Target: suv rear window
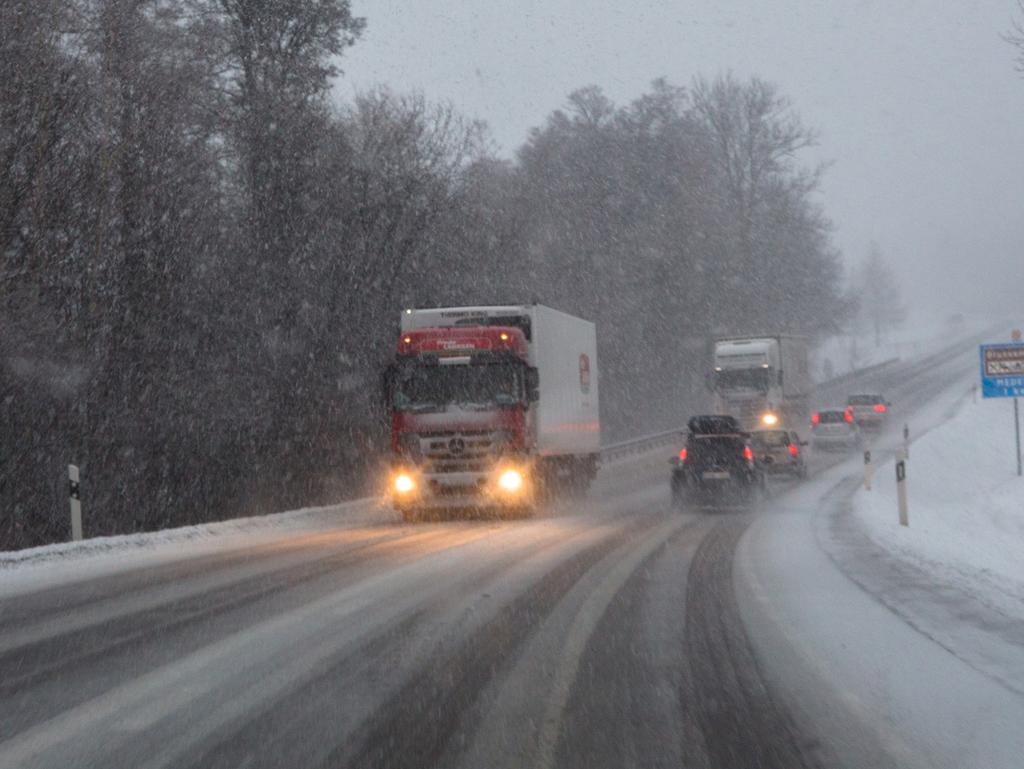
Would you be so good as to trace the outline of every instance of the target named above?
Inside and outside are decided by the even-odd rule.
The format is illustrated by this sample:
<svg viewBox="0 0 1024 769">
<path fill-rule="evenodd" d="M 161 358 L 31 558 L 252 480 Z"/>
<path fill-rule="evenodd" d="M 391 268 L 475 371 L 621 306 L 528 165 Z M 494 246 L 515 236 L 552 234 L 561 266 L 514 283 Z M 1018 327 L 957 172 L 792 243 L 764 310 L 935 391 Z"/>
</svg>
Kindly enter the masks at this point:
<svg viewBox="0 0 1024 769">
<path fill-rule="evenodd" d="M 819 413 L 819 424 L 829 424 L 842 423 L 846 422 L 845 412 L 841 411 L 823 411 Z"/>
<path fill-rule="evenodd" d="M 734 417 L 727 415 L 706 415 L 691 417 L 687 424 L 689 432 L 696 435 L 713 435 L 736 434 L 740 432 L 740 424 Z"/>
<path fill-rule="evenodd" d="M 883 402 L 881 395 L 851 395 L 848 399 L 848 404 L 853 406 L 870 405 L 878 404 Z"/>
</svg>

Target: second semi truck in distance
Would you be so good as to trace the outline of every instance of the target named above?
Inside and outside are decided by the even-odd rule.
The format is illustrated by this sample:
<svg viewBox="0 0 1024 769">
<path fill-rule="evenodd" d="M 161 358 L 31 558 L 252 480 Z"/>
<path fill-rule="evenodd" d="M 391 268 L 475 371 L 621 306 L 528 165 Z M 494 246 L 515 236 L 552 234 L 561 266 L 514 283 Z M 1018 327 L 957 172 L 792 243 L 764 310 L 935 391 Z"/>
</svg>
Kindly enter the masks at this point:
<svg viewBox="0 0 1024 769">
<path fill-rule="evenodd" d="M 786 335 L 721 338 L 714 342 L 711 384 L 717 413 L 736 417 L 744 429 L 803 425 L 809 418 L 809 401 L 812 385 L 808 359 L 809 345 L 807 337 Z"/>
<path fill-rule="evenodd" d="M 389 482 L 393 504 L 409 520 L 424 511 L 466 507 L 531 512 L 539 497 L 556 489 L 585 490 L 596 473 L 600 449 L 599 394 L 595 327 L 592 323 L 540 305 L 512 305 L 404 310 L 395 358 L 385 374 L 385 396 L 391 423 L 392 472 Z"/>
</svg>

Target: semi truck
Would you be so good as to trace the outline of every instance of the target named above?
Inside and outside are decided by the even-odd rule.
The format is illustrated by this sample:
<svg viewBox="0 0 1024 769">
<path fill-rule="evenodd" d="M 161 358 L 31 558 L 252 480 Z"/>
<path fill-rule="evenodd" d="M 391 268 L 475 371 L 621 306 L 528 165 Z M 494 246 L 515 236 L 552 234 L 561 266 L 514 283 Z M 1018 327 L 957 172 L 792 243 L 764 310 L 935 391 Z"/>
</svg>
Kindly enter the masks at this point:
<svg viewBox="0 0 1024 769">
<path fill-rule="evenodd" d="M 808 402 L 812 386 L 808 360 L 809 343 L 807 337 L 777 334 L 768 336 L 732 337 L 715 340 L 713 350 L 713 367 L 710 380 L 717 413 L 734 415 L 746 430 L 762 427 L 790 427 L 804 424 L 808 418 Z"/>
<path fill-rule="evenodd" d="M 425 512 L 472 508 L 529 514 L 542 497 L 564 491 L 584 492 L 597 472 L 600 447 L 599 389 L 595 324 L 539 304 L 525 305 L 406 309 L 402 314 L 396 353 L 385 373 L 385 399 L 390 420 L 391 457 L 390 494 L 394 506 L 409 521 Z"/>
</svg>

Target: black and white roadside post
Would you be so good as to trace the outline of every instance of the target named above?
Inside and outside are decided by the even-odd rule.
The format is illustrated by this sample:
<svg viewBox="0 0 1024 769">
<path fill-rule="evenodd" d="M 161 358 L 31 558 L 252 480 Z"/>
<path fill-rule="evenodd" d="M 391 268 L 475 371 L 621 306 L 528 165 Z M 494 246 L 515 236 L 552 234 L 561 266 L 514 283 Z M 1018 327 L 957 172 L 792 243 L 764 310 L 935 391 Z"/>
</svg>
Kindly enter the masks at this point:
<svg viewBox="0 0 1024 769">
<path fill-rule="evenodd" d="M 903 429 L 903 439 L 904 447 L 903 445 L 904 459 L 909 458 L 909 427 L 908 423 L 905 423 Z"/>
<path fill-rule="evenodd" d="M 896 455 L 896 462 L 895 467 L 896 477 L 899 520 L 900 525 L 909 527 L 906 482 L 906 456 L 905 451 L 899 450 Z"/>
<path fill-rule="evenodd" d="M 79 468 L 73 464 L 68 466 L 69 484 L 69 494 L 71 517 L 71 529 L 73 542 L 83 540 L 81 507 L 79 477 Z"/>
<path fill-rule="evenodd" d="M 872 474 L 871 455 L 871 450 L 865 450 L 863 455 L 864 461 L 864 489 L 870 491 L 871 489 Z"/>
<path fill-rule="evenodd" d="M 1020 329 L 1013 329 L 1012 343 L 1004 343 L 981 345 L 979 349 L 982 398 L 1013 397 L 1015 435 L 1016 467 L 1018 476 L 1022 476 L 1022 464 L 1019 407 L 1018 397 L 1024 395 L 1024 345 Z"/>
</svg>

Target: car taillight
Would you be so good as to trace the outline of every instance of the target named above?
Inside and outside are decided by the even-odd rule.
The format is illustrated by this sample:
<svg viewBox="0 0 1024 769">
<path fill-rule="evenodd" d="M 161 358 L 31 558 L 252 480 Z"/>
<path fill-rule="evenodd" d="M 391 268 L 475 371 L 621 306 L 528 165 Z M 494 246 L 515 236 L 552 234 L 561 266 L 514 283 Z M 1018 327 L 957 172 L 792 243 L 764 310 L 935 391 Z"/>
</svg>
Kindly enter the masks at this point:
<svg viewBox="0 0 1024 769">
<path fill-rule="evenodd" d="M 851 423 L 854 421 L 853 415 L 850 411 L 846 411 L 845 413 L 844 411 L 844 418 L 846 422 Z"/>
<path fill-rule="evenodd" d="M 887 407 L 883 404 L 874 404 L 873 409 L 877 412 L 885 412 Z"/>
<path fill-rule="evenodd" d="M 754 460 L 754 455 L 752 450 L 750 446 L 745 446 L 743 450 L 743 455 L 745 459 L 750 460 Z"/>
<path fill-rule="evenodd" d="M 819 424 L 820 420 L 820 414 L 818 413 L 814 413 L 811 418 L 812 425 L 813 424 Z"/>
<path fill-rule="evenodd" d="M 789 452 L 793 457 L 797 456 L 799 452 L 799 447 L 795 444 L 790 444 L 788 447 Z"/>
<path fill-rule="evenodd" d="M 686 448 L 682 448 L 679 453 L 679 460 L 685 462 L 687 458 L 687 450 Z"/>
</svg>

